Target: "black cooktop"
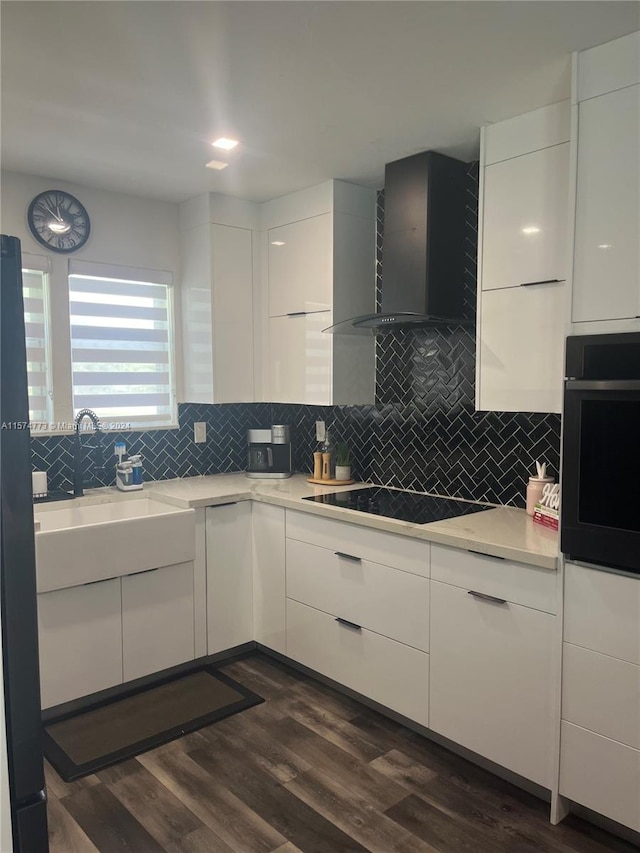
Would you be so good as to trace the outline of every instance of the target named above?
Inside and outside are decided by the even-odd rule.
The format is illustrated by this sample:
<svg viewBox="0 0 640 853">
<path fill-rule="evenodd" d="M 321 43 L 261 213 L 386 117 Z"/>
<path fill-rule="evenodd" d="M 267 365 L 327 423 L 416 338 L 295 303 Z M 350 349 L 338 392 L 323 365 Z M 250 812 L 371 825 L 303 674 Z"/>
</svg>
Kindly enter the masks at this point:
<svg viewBox="0 0 640 853">
<path fill-rule="evenodd" d="M 303 499 L 338 507 L 384 516 L 418 524 L 423 524 L 492 509 L 489 505 L 469 503 L 453 499 L 429 496 L 417 493 L 378 487 L 369 487 L 344 492 L 310 496 Z"/>
</svg>

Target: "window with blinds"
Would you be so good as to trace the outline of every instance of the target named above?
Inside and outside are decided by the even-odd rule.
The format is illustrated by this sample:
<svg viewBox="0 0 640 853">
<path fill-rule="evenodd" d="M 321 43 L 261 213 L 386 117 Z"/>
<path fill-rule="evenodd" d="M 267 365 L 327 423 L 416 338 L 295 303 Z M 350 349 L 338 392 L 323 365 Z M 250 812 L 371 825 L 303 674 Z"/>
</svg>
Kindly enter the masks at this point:
<svg viewBox="0 0 640 853">
<path fill-rule="evenodd" d="M 70 261 L 69 287 L 73 402 L 74 415 L 82 408 L 94 409 L 106 428 L 126 428 L 122 425 L 154 427 L 175 425 L 177 421 L 174 381 L 172 278 L 169 272 L 128 269 L 77 261 Z"/>
<path fill-rule="evenodd" d="M 52 418 L 51 406 L 49 326 L 48 295 L 48 275 L 45 268 L 39 269 L 35 268 L 37 261 L 29 263 L 28 258 L 23 255 L 23 263 L 29 264 L 22 269 L 25 328 L 29 406 L 29 417 L 32 424 L 36 422 L 41 425 L 40 429 L 46 429 Z"/>
</svg>

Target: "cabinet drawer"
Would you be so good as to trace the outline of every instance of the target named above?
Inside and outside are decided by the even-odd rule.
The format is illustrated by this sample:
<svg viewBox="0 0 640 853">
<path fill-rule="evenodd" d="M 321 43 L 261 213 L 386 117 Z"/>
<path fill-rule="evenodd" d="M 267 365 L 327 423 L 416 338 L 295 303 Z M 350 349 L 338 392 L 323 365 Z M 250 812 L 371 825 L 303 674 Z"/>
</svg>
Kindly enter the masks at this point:
<svg viewBox="0 0 640 853">
<path fill-rule="evenodd" d="M 286 547 L 286 571 L 287 597 L 316 608 L 334 616 L 339 616 L 377 633 L 424 651 L 428 651 L 429 633 L 429 579 L 365 560 L 352 560 L 319 546 L 288 539 Z"/>
<path fill-rule="evenodd" d="M 439 545 L 431 545 L 432 578 L 453 585 L 491 595 L 511 602 L 551 613 L 556 613 L 556 592 L 557 576 L 556 572 L 503 559 Z"/>
<path fill-rule="evenodd" d="M 563 721 L 561 725 L 561 752 L 559 793 L 564 796 L 636 831 L 640 831 L 640 751 Z"/>
<path fill-rule="evenodd" d="M 636 664 L 640 664 L 640 580 L 567 563 L 565 569 L 564 641 Z"/>
<path fill-rule="evenodd" d="M 429 576 L 429 561 L 430 547 L 429 543 L 352 524 L 319 517 L 309 514 L 287 510 L 286 521 L 286 534 L 288 538 L 297 540 L 379 563 L 425 577 Z"/>
<path fill-rule="evenodd" d="M 552 615 L 510 603 L 499 604 L 471 596 L 463 589 L 432 580 L 430 712 L 430 725 L 433 730 L 538 784 L 549 788 L 552 751 L 552 646 L 554 619 Z"/>
<path fill-rule="evenodd" d="M 355 630 L 336 621 L 333 616 L 288 599 L 287 604 L 287 656 L 381 704 L 423 725 L 428 726 L 429 655 L 364 629 Z"/>
<path fill-rule="evenodd" d="M 565 720 L 640 750 L 640 666 L 623 661 L 564 642 L 563 653 L 563 671 L 562 716 Z"/>
</svg>

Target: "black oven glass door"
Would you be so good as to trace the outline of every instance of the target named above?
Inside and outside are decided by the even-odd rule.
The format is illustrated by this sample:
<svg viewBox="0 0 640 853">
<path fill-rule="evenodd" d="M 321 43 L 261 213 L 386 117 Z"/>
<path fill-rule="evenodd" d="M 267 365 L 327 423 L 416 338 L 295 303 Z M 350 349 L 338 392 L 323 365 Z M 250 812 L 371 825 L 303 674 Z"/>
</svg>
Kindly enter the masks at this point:
<svg viewBox="0 0 640 853">
<path fill-rule="evenodd" d="M 640 573 L 640 391 L 596 390 L 567 390 L 565 394 L 565 414 L 563 460 L 562 550 L 574 558 Z"/>
</svg>

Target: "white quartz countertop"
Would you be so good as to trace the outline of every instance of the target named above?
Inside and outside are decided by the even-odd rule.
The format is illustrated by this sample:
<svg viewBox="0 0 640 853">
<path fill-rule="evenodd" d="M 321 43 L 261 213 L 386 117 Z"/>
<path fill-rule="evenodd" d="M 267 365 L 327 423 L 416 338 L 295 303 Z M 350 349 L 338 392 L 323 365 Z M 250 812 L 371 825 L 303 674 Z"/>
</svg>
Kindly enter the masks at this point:
<svg viewBox="0 0 640 853">
<path fill-rule="evenodd" d="M 344 487 L 320 486 L 307 483 L 306 475 L 296 475 L 284 480 L 259 480 L 246 478 L 243 472 L 145 483 L 144 491 L 123 493 L 111 488 L 93 490 L 75 501 L 89 504 L 118 500 L 134 500 L 142 497 L 153 498 L 178 507 L 197 508 L 245 500 L 256 500 L 418 539 L 484 553 L 551 570 L 557 569 L 558 537 L 556 533 L 533 523 L 522 509 L 501 507 L 456 518 L 424 524 L 416 524 L 304 500 L 308 496 L 360 488 L 367 485 L 362 483 Z M 37 505 L 37 513 L 60 507 L 57 503 Z"/>
</svg>

